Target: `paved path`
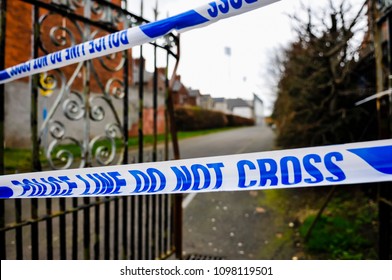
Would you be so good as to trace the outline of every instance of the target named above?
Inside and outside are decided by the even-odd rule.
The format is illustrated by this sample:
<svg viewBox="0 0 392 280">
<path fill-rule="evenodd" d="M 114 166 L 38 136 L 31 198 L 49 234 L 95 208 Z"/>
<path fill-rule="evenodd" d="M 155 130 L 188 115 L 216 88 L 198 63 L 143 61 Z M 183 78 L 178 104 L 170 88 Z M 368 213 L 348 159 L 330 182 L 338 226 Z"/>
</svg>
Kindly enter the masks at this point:
<svg viewBox="0 0 392 280">
<path fill-rule="evenodd" d="M 211 134 L 204 136 L 186 139 L 180 142 L 180 153 L 182 159 L 200 157 L 225 155 L 272 150 L 273 144 L 274 134 L 272 130 L 267 127 L 258 126 L 256 127 L 249 127 L 230 130 L 224 132 Z"/>
<path fill-rule="evenodd" d="M 283 235 L 282 230 L 286 229 L 286 224 L 282 216 L 272 210 L 263 208 L 260 204 L 265 193 L 264 191 L 227 192 L 199 194 L 191 198 L 185 197 L 183 205 L 184 209 L 184 225 L 183 232 L 184 238 L 183 249 L 185 255 L 199 255 L 221 257 L 228 259 L 291 259 L 293 252 L 282 252 L 281 247 L 286 244 L 275 240 L 282 241 Z M 273 149 L 274 133 L 266 126 L 242 128 L 180 141 L 181 158 L 189 158 L 266 151 Z"/>
</svg>

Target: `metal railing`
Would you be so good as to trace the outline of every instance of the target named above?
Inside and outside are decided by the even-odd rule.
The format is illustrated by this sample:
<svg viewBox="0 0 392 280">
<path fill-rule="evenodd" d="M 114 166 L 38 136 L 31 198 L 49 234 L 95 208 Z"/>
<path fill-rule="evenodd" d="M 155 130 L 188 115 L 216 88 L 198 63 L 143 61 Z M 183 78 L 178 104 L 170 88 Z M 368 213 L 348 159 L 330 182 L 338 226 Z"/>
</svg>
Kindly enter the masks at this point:
<svg viewBox="0 0 392 280">
<path fill-rule="evenodd" d="M 175 214 L 182 209 L 173 197 L 168 195 L 153 196 L 121 197 L 110 198 L 32 199 L 0 200 L 0 259 L 164 259 L 180 249 L 181 237 L 175 229 L 182 226 L 174 223 Z M 30 107 L 31 120 L 32 170 L 79 168 L 117 164 L 126 164 L 133 161 L 129 153 L 128 140 L 130 106 L 131 78 L 131 50 L 113 55 L 84 62 L 31 77 L 29 83 L 32 97 Z M 31 6 L 31 13 L 20 17 L 33 17 L 33 37 L 31 49 L 33 58 L 126 28 L 148 22 L 141 17 L 128 12 L 125 8 L 128 4 L 126 0 L 118 1 L 117 5 L 108 1 L 98 0 L 21 0 Z M 161 40 L 151 44 L 154 48 L 163 51 L 167 56 L 165 92 L 169 90 L 168 76 L 169 56 L 178 59 L 178 37 L 171 34 Z M 4 69 L 4 58 L 7 53 L 7 43 L 5 39 L 7 10 L 11 1 L 1 0 L 0 53 L 0 68 Z M 154 144 L 151 160 L 167 160 L 170 156 L 167 148 L 161 153 L 163 158 L 158 158 L 156 118 L 158 107 L 156 101 L 158 91 L 155 85 L 153 90 L 154 104 Z M 5 88 L 0 84 L 0 141 L 4 144 L 4 100 Z M 143 143 L 143 129 L 139 127 L 138 158 L 140 162 L 146 152 Z M 142 85 L 139 89 L 139 123 L 143 124 L 143 101 L 145 89 Z M 4 145 L 0 145 L 0 174 L 4 174 Z M 157 85 L 158 71 L 154 58 L 155 70 L 153 84 Z M 139 66 L 139 72 L 144 73 L 143 61 Z M 11 35 L 6 40 L 13 40 Z"/>
</svg>

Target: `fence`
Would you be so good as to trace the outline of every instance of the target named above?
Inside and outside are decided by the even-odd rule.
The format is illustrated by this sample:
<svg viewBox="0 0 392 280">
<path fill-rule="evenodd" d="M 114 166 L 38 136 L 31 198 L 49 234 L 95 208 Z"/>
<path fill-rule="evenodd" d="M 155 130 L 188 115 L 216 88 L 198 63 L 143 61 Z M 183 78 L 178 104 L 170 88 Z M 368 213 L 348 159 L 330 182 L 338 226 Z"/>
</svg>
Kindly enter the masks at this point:
<svg viewBox="0 0 392 280">
<path fill-rule="evenodd" d="M 130 127 L 130 94 L 133 81 L 132 76 L 131 50 L 36 75 L 25 81 L 25 96 L 31 95 L 31 103 L 26 107 L 31 116 L 31 132 L 32 166 L 33 171 L 101 166 L 142 162 L 148 158 L 153 161 L 169 159 L 168 136 L 164 150 L 158 152 L 157 139 L 158 81 L 164 75 L 164 93 L 168 92 L 168 71 L 170 58 L 178 59 L 178 37 L 170 33 L 162 39 L 150 44 L 154 51 L 153 100 L 153 126 L 154 144 L 151 150 L 147 150 L 144 145 L 143 125 L 144 91 L 144 59 L 139 59 L 139 87 L 134 89 L 139 95 L 139 106 L 135 108 L 138 116 L 138 150 L 130 155 L 128 144 L 128 134 Z M 177 199 L 169 195 L 113 198 L 94 198 L 6 200 L 0 200 L 0 259 L 163 259 L 176 252 L 180 256 L 181 244 L 181 231 L 174 231 L 182 226 L 175 223 L 174 218 L 181 209 Z M 79 0 L 33 0 L 9 1 L 1 0 L 0 68 L 4 69 L 5 59 L 10 41 L 16 40 L 8 30 L 9 17 L 19 10 L 17 6 L 26 8 L 32 14 L 19 14 L 19 21 L 32 17 L 31 28 L 33 34 L 30 46 L 23 47 L 24 51 L 31 48 L 31 57 L 37 57 L 130 27 L 146 23 L 146 20 L 127 11 L 127 1 Z M 5 104 L 4 97 L 7 88 L 0 85 L 0 124 L 0 142 L 4 143 Z M 157 51 L 165 53 L 167 58 L 163 73 L 158 73 L 157 62 Z M 0 145 L 0 164 L 2 175 L 5 169 L 4 156 L 4 146 Z"/>
</svg>

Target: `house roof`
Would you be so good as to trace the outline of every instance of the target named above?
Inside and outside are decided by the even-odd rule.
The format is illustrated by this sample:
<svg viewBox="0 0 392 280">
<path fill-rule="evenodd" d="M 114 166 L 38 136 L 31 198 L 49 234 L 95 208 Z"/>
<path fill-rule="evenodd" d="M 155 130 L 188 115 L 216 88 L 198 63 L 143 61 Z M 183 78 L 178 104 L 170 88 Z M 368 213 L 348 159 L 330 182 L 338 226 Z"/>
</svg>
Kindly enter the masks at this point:
<svg viewBox="0 0 392 280">
<path fill-rule="evenodd" d="M 223 98 L 213 98 L 214 103 L 225 103 L 226 101 L 226 99 L 222 97 Z"/>
<path fill-rule="evenodd" d="M 172 90 L 176 92 L 177 92 L 181 89 L 182 85 L 181 81 L 180 81 L 176 79 L 173 85 L 173 86 Z"/>
<path fill-rule="evenodd" d="M 229 110 L 233 110 L 233 108 L 238 107 L 245 107 L 252 108 L 252 106 L 246 101 L 242 99 L 238 98 L 234 99 L 227 99 L 228 108 Z"/>
<path fill-rule="evenodd" d="M 258 102 L 265 103 L 263 101 L 257 94 L 253 93 L 254 99 L 254 101 L 260 101 Z"/>
<path fill-rule="evenodd" d="M 199 90 L 195 89 L 193 89 L 189 88 L 188 91 L 190 96 L 192 97 L 196 97 L 201 95 Z"/>
</svg>

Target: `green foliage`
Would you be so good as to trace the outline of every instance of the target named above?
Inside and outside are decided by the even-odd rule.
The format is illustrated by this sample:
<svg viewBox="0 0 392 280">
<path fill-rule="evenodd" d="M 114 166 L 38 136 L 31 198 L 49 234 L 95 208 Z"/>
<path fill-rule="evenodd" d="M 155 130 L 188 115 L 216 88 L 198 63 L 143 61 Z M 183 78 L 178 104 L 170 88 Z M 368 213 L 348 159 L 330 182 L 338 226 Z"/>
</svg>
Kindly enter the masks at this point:
<svg viewBox="0 0 392 280">
<path fill-rule="evenodd" d="M 377 205 L 359 189 L 355 190 L 346 191 L 342 187 L 334 196 L 328 205 L 326 210 L 316 223 L 309 238 L 305 244 L 305 248 L 310 254 L 324 258 L 331 259 L 369 259 L 376 258 L 375 250 L 376 246 L 376 235 Z M 315 218 L 315 214 L 309 214 L 304 220 L 299 229 L 300 236 L 305 237 L 311 224 Z"/>
<path fill-rule="evenodd" d="M 32 154 L 31 150 L 27 149 L 10 148 L 6 148 L 4 157 L 5 161 L 5 166 L 7 174 L 32 172 L 32 159 L 31 161 Z M 178 132 L 178 139 L 183 139 L 205 135 L 225 131 L 232 128 L 225 127 L 227 128 L 207 129 L 208 130 L 187 131 L 182 131 Z M 68 151 L 73 154 L 76 158 L 80 158 L 81 150 L 77 145 L 73 144 L 69 144 L 65 145 L 61 145 L 55 148 L 52 154 L 54 155 L 58 152 L 63 149 Z M 131 149 L 136 149 L 138 146 L 139 137 L 129 137 L 128 147 Z M 147 146 L 152 145 L 153 141 L 153 135 L 144 135 L 144 144 Z M 48 167 L 48 163 L 42 151 L 40 152 L 40 158 L 43 168 Z M 158 140 L 158 143 L 164 143 L 165 135 L 161 134 L 157 136 Z M 116 146 L 119 148 L 122 144 L 120 140 L 116 138 Z M 64 164 L 57 159 L 53 162 L 60 165 Z M 102 142 L 98 142 L 98 144 L 102 144 Z"/>
<path fill-rule="evenodd" d="M 253 119 L 250 119 L 234 115 L 226 115 L 228 122 L 228 126 L 231 127 L 249 126 L 251 126 L 255 125 L 255 123 Z"/>
<path fill-rule="evenodd" d="M 362 259 L 364 256 L 362 251 L 362 248 L 370 245 L 368 240 L 359 234 L 358 233 L 360 229 L 360 224 L 356 223 L 356 222 L 340 216 L 328 217 L 330 216 L 321 216 L 313 229 L 312 234 L 306 244 L 306 248 L 311 252 L 316 253 L 322 253 L 333 259 Z M 301 235 L 304 236 L 315 217 L 314 215 L 308 217 L 300 228 Z"/>
<path fill-rule="evenodd" d="M 219 128 L 202 130 L 188 131 L 178 131 L 177 136 L 178 134 L 178 139 L 184 139 L 188 138 L 201 136 L 210 134 L 214 133 L 223 132 L 234 128 L 230 127 L 226 127 L 224 128 Z"/>
<path fill-rule="evenodd" d="M 344 3 L 336 8 L 331 0 L 330 7 L 325 10 L 323 20 L 317 21 L 317 17 L 308 9 L 308 22 L 302 23 L 297 17 L 293 16 L 297 23 L 297 39 L 284 50 L 280 66 L 282 70 L 278 84 L 278 94 L 273 113 L 273 117 L 277 125 L 277 144 L 282 147 L 289 148 L 344 143 L 362 140 L 365 129 L 369 125 L 370 113 L 361 107 L 355 107 L 354 103 L 361 98 L 357 95 L 360 81 L 363 77 L 358 72 L 358 61 L 354 59 L 358 52 L 351 44 L 357 24 L 363 16 L 362 9 L 354 19 L 348 19 L 348 8 Z"/>
<path fill-rule="evenodd" d="M 370 185 L 353 185 L 351 186 L 343 186 L 336 189 L 332 198 L 311 233 L 307 241 L 304 240 L 310 226 L 329 192 L 327 188 L 309 188 L 265 190 L 260 192 L 258 196 L 258 206 L 263 208 L 265 212 L 263 218 L 270 219 L 269 223 L 273 224 L 274 231 L 281 234 L 268 237 L 268 244 L 263 245 L 260 250 L 264 252 L 267 251 L 269 256 L 273 255 L 278 256 L 280 249 L 290 253 L 298 259 L 377 259 L 378 222 L 377 224 L 378 212 L 377 202 L 375 202 L 376 194 L 372 193 L 374 187 Z"/>
<path fill-rule="evenodd" d="M 31 151 L 26 149 L 11 149 L 7 148 L 6 147 L 4 156 L 5 166 L 6 170 L 4 171 L 7 173 L 22 173 L 31 171 L 32 168 L 31 163 L 32 162 L 31 157 Z"/>
<path fill-rule="evenodd" d="M 183 131 L 188 131 L 204 129 L 217 128 L 226 127 L 228 123 L 224 113 L 219 112 L 206 110 L 196 107 L 177 107 L 175 110 L 175 117 L 177 129 Z"/>
</svg>

